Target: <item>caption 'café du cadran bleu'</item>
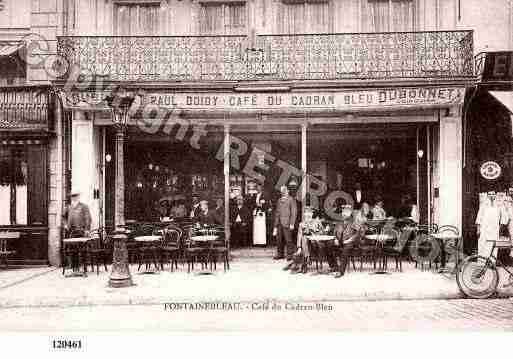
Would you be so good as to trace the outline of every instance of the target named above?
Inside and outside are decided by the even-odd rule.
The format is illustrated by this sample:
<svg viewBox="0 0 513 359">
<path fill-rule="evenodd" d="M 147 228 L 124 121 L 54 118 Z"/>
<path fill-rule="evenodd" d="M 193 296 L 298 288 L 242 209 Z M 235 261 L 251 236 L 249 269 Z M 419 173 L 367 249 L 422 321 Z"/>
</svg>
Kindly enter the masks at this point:
<svg viewBox="0 0 513 359">
<path fill-rule="evenodd" d="M 347 105 L 354 104 L 366 104 L 383 103 L 393 101 L 404 101 L 409 102 L 419 100 L 450 99 L 454 97 L 456 89 L 448 88 L 443 89 L 437 88 L 411 88 L 409 89 L 392 89 L 380 90 L 376 93 L 361 93 L 343 94 L 341 99 L 337 100 L 336 95 L 325 94 L 313 95 L 292 95 L 288 96 L 272 95 L 263 97 L 255 95 L 231 95 L 227 96 L 209 95 L 187 95 L 183 96 L 167 94 L 149 96 L 149 103 L 162 106 L 178 106 L 182 105 L 191 106 L 231 106 L 235 107 L 246 106 L 313 106 L 334 105 L 338 102 L 342 102 Z"/>
</svg>

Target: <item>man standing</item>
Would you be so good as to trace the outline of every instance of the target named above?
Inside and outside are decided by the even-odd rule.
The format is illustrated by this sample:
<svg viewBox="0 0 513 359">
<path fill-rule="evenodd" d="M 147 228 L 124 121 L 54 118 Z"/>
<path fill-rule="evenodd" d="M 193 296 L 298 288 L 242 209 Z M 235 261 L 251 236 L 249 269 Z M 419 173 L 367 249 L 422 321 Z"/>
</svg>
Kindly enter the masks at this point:
<svg viewBox="0 0 513 359">
<path fill-rule="evenodd" d="M 216 207 L 213 212 L 213 214 L 215 221 L 218 225 L 224 226 L 225 224 L 225 214 L 224 199 L 220 197 L 219 196 L 216 200 Z"/>
<path fill-rule="evenodd" d="M 277 260 L 285 258 L 285 246 L 287 250 L 287 259 L 292 261 L 292 255 L 296 252 L 295 243 L 292 238 L 292 231 L 294 230 L 297 213 L 297 205 L 295 199 L 290 196 L 287 186 L 283 185 L 280 190 L 281 196 L 276 206 L 273 235 L 277 236 L 277 255 L 273 258 Z"/>
<path fill-rule="evenodd" d="M 80 193 L 77 191 L 72 191 L 71 196 L 71 202 L 64 214 L 65 218 L 65 228 L 67 231 L 69 237 L 88 237 L 91 229 L 91 215 L 88 206 L 80 201 Z"/>
<path fill-rule="evenodd" d="M 194 218 L 198 216 L 200 211 L 200 207 L 199 198 L 197 195 L 193 195 L 192 198 L 192 206 L 190 212 L 190 218 Z"/>
<path fill-rule="evenodd" d="M 244 198 L 240 195 L 236 199 L 236 206 L 229 209 L 231 210 L 230 217 L 231 225 L 231 229 L 233 237 L 239 246 L 248 245 L 248 236 L 250 217 L 250 212 L 248 208 L 244 205 Z"/>
</svg>

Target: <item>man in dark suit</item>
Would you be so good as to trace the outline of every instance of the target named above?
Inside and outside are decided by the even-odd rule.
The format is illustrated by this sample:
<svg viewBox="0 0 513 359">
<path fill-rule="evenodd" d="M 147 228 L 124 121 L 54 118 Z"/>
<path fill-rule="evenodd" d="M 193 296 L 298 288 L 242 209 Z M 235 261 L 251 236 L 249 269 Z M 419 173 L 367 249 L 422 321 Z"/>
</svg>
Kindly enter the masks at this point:
<svg viewBox="0 0 513 359">
<path fill-rule="evenodd" d="M 281 194 L 281 198 L 278 201 L 275 212 L 273 236 L 274 234 L 277 238 L 277 255 L 273 258 L 277 260 L 285 258 L 285 247 L 286 249 L 287 259 L 292 261 L 292 257 L 296 250 L 295 242 L 292 238 L 292 233 L 294 230 L 297 217 L 297 207 L 296 200 L 289 195 L 289 191 L 287 186 L 283 185 L 280 190 Z"/>
<path fill-rule="evenodd" d="M 209 210 L 208 201 L 206 200 L 202 200 L 199 205 L 200 209 L 196 218 L 199 223 L 203 225 L 212 225 L 216 223 L 215 221 L 215 217 L 213 212 Z"/>
<path fill-rule="evenodd" d="M 214 219 L 215 217 L 215 222 L 220 225 L 223 226 L 225 225 L 225 214 L 224 199 L 220 197 L 219 196 L 216 200 L 216 207 L 213 211 Z"/>
<path fill-rule="evenodd" d="M 197 195 L 193 195 L 191 201 L 192 201 L 192 205 L 190 209 L 190 218 L 195 218 L 199 215 L 200 209 L 199 196 Z"/>
<path fill-rule="evenodd" d="M 236 199 L 236 205 L 230 209 L 230 215 L 231 233 L 234 240 L 234 244 L 241 246 L 249 245 L 248 241 L 249 237 L 249 227 L 251 214 L 248 208 L 245 206 L 243 197 L 239 195 Z"/>
</svg>

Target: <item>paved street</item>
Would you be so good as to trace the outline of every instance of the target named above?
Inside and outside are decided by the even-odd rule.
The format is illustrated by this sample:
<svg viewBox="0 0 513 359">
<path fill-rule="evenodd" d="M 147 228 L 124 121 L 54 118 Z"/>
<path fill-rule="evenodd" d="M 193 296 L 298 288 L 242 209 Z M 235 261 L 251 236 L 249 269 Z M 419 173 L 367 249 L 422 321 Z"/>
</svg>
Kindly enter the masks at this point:
<svg viewBox="0 0 513 359">
<path fill-rule="evenodd" d="M 164 305 L 97 306 L 67 307 L 20 308 L 0 309 L 1 319 L 0 330 L 19 331 L 156 331 L 263 331 L 275 330 L 282 331 L 338 330 L 355 331 L 382 330 L 424 330 L 428 331 L 467 330 L 486 330 L 509 331 L 513 330 L 513 301 L 509 299 L 495 299 L 491 300 L 452 300 L 345 302 L 274 302 L 275 308 L 279 306 L 282 310 L 272 310 L 273 302 L 268 310 L 262 310 L 260 302 L 241 303 L 242 310 L 210 310 L 206 311 L 166 310 Z M 316 309 L 316 305 L 322 305 L 324 309 Z"/>
</svg>

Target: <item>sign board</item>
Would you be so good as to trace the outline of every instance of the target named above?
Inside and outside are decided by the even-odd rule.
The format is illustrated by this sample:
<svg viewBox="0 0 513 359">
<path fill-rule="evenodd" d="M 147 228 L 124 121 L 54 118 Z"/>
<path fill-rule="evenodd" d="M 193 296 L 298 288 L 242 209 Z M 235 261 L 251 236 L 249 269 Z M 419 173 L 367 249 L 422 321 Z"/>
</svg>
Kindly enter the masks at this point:
<svg viewBox="0 0 513 359">
<path fill-rule="evenodd" d="M 295 109 L 300 111 L 309 110 L 340 110 L 393 108 L 399 106 L 446 105 L 462 104 L 464 96 L 464 88 L 452 87 L 417 87 L 413 88 L 402 88 L 329 92 L 315 92 L 299 93 L 295 92 L 273 93 L 152 93 L 145 95 L 144 103 L 166 108 L 176 108 L 188 110 L 198 109 L 249 110 Z"/>
<path fill-rule="evenodd" d="M 487 161 L 482 164 L 480 168 L 480 172 L 482 177 L 488 180 L 492 180 L 496 179 L 501 175 L 502 171 L 501 167 L 500 166 L 497 162 L 491 161 Z"/>
<path fill-rule="evenodd" d="M 513 81 L 513 51 L 503 51 L 501 52 L 488 52 L 484 54 L 484 64 L 478 64 L 478 72 L 480 72 L 482 82 L 505 81 Z"/>
<path fill-rule="evenodd" d="M 390 109 L 401 107 L 413 107 L 423 106 L 446 107 L 463 103 L 465 87 L 403 87 L 397 88 L 358 90 L 306 92 L 223 92 L 160 92 L 146 93 L 140 102 L 143 111 L 157 108 L 186 110 L 190 111 L 199 110 L 224 111 L 261 111 L 282 110 L 303 112 L 308 111 L 346 111 L 357 110 Z M 104 100 L 109 93 L 105 92 L 76 92 L 64 95 L 67 108 L 89 110 L 109 110 Z"/>
</svg>

